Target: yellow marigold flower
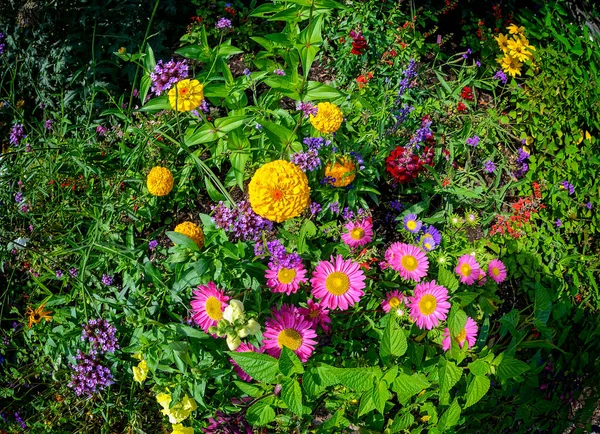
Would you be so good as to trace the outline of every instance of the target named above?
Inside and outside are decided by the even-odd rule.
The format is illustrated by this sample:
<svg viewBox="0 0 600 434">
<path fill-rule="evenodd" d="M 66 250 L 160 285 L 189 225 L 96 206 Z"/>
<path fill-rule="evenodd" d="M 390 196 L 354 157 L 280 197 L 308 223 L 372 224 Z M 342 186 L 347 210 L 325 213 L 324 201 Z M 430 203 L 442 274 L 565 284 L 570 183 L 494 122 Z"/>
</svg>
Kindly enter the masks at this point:
<svg viewBox="0 0 600 434">
<path fill-rule="evenodd" d="M 185 112 L 195 109 L 201 104 L 204 99 L 204 92 L 203 94 L 204 85 L 197 80 L 193 79 L 185 79 L 176 83 L 176 85 L 169 90 L 168 95 L 170 104 L 173 109 L 178 111 Z"/>
<path fill-rule="evenodd" d="M 526 29 L 522 26 L 518 26 L 514 24 L 512 24 L 508 26 L 507 29 L 511 35 L 512 34 L 517 35 L 523 33 L 525 30 Z"/>
<path fill-rule="evenodd" d="M 253 176 L 248 187 L 250 204 L 255 213 L 271 221 L 281 222 L 297 216 L 308 206 L 310 199 L 310 190 L 306 176 L 299 167 L 292 163 L 282 160 L 275 160 L 260 167 Z"/>
<path fill-rule="evenodd" d="M 137 367 L 132 367 L 133 374 L 134 380 L 135 381 L 141 384 L 147 377 L 147 375 L 149 371 L 146 360 L 141 360 L 143 361 L 140 361 Z"/>
<path fill-rule="evenodd" d="M 501 33 L 496 37 L 494 38 L 497 42 L 500 49 L 501 49 L 505 54 L 508 49 L 508 36 L 504 35 Z"/>
<path fill-rule="evenodd" d="M 150 193 L 155 196 L 165 196 L 169 194 L 173 187 L 174 183 L 174 179 L 172 174 L 170 170 L 163 167 L 157 166 L 152 168 L 148 175 L 147 180 L 147 187 Z"/>
<path fill-rule="evenodd" d="M 522 63 L 517 60 L 509 55 L 505 55 L 505 56 L 497 59 L 505 73 L 509 73 L 513 78 L 516 75 L 521 75 L 521 71 Z"/>
<path fill-rule="evenodd" d="M 182 234 L 187 236 L 195 242 L 197 246 L 201 249 L 204 245 L 204 236 L 203 232 L 201 228 L 195 224 L 191 222 L 183 222 L 175 227 L 174 231 Z"/>
<path fill-rule="evenodd" d="M 171 434 L 194 434 L 194 428 L 192 427 L 185 427 L 181 424 L 173 424 L 172 427 L 173 430 Z"/>
<path fill-rule="evenodd" d="M 325 169 L 325 176 L 336 180 L 330 182 L 330 184 L 336 187 L 344 187 L 350 184 L 356 178 L 356 167 L 352 160 L 347 157 L 343 157 L 332 163 L 328 164 Z"/>
<path fill-rule="evenodd" d="M 51 317 L 51 311 L 44 311 L 45 303 L 42 303 L 39 307 L 35 309 L 31 309 L 31 307 L 27 307 L 26 315 L 28 316 L 28 328 L 35 324 L 38 325 L 43 318 L 46 322 L 50 321 Z"/>
<path fill-rule="evenodd" d="M 336 132 L 340 127 L 343 120 L 343 115 L 340 109 L 337 105 L 328 102 L 324 102 L 317 105 L 318 110 L 316 115 L 310 115 L 310 122 L 319 132 L 326 134 Z"/>
</svg>

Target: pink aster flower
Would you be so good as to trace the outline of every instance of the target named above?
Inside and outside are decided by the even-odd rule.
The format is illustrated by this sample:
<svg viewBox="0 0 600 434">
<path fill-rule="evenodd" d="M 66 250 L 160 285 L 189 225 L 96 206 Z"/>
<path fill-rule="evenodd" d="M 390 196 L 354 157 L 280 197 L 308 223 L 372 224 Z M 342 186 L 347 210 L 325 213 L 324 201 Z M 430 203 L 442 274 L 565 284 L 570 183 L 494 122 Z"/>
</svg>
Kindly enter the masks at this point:
<svg viewBox="0 0 600 434">
<path fill-rule="evenodd" d="M 205 285 L 200 285 L 197 290 L 193 290 L 193 298 L 191 302 L 192 312 L 192 318 L 194 322 L 202 328 L 205 333 L 208 333 L 209 328 L 216 325 L 223 317 L 223 312 L 230 298 L 225 295 L 224 291 L 218 289 L 212 281 Z"/>
<path fill-rule="evenodd" d="M 294 308 L 290 308 L 284 305 L 279 311 L 273 311 L 273 318 L 266 321 L 263 337 L 263 346 L 268 354 L 279 359 L 283 345 L 292 350 L 299 357 L 302 362 L 306 362 L 311 355 L 317 343 L 314 339 L 316 337 L 316 333 L 309 322 Z"/>
<path fill-rule="evenodd" d="M 477 282 L 479 286 L 482 286 L 486 284 L 487 278 L 486 279 L 487 274 L 481 269 L 479 271 L 479 275 L 477 279 Z"/>
<path fill-rule="evenodd" d="M 370 219 L 362 219 L 364 220 L 350 221 L 344 226 L 347 231 L 341 237 L 343 242 L 352 248 L 360 247 L 372 241 L 373 237 L 372 223 L 371 223 Z"/>
<path fill-rule="evenodd" d="M 468 317 L 465 327 L 460 332 L 454 339 L 462 349 L 466 340 L 468 343 L 468 347 L 472 348 L 475 344 L 478 331 L 478 327 L 477 324 L 472 318 Z M 451 338 L 449 329 L 445 327 L 444 334 L 444 338 L 442 342 L 442 348 L 447 352 L 451 347 Z"/>
<path fill-rule="evenodd" d="M 419 328 L 423 329 L 430 330 L 439 325 L 439 321 L 444 321 L 451 306 L 447 300 L 449 299 L 448 291 L 444 286 L 437 285 L 435 281 L 416 284 L 413 297 L 409 297 L 408 307 L 410 308 L 410 316 L 415 322 Z"/>
<path fill-rule="evenodd" d="M 387 250 L 385 254 L 386 261 L 393 269 L 399 273 L 401 277 L 407 280 L 413 280 L 417 282 L 427 275 L 429 264 L 428 258 L 423 250 L 419 247 L 403 243 L 397 242 L 391 245 Z"/>
<path fill-rule="evenodd" d="M 234 370 L 243 382 L 244 381 L 248 382 L 252 381 L 252 377 L 248 374 L 232 359 L 230 359 L 231 364 L 232 363 Z M 265 348 L 257 348 L 251 344 L 242 342 L 238 347 L 235 352 L 248 352 L 263 353 Z"/>
<path fill-rule="evenodd" d="M 474 257 L 468 254 L 465 254 L 459 258 L 455 271 L 460 277 L 460 282 L 468 285 L 472 285 L 477 280 L 479 276 L 480 266 L 477 262 Z"/>
<path fill-rule="evenodd" d="M 497 283 L 501 283 L 506 279 L 507 275 L 506 269 L 505 265 L 501 261 L 497 259 L 492 259 L 488 265 L 488 275 Z"/>
<path fill-rule="evenodd" d="M 332 309 L 346 310 L 355 303 L 359 301 L 364 294 L 365 282 L 365 276 L 359 265 L 351 260 L 344 260 L 342 256 L 338 255 L 335 259 L 331 256 L 331 262 L 327 261 L 320 261 L 314 271 L 311 280 L 313 296 L 320 299 L 323 306 Z"/>
<path fill-rule="evenodd" d="M 323 330 L 327 333 L 331 330 L 330 326 L 331 320 L 329 316 L 329 309 L 322 307 L 319 303 L 315 302 L 310 298 L 307 302 L 308 308 L 298 308 L 299 313 L 305 317 L 305 319 L 312 323 L 313 328 L 316 329 L 319 324 Z"/>
<path fill-rule="evenodd" d="M 288 295 L 296 293 L 299 288 L 300 284 L 307 282 L 306 273 L 307 272 L 302 263 L 299 264 L 290 268 L 282 267 L 278 267 L 274 268 L 270 266 L 266 271 L 265 276 L 267 279 L 267 286 L 272 289 L 273 292 L 278 293 L 285 293 Z"/>
<path fill-rule="evenodd" d="M 404 296 L 399 290 L 394 290 L 386 293 L 386 299 L 382 301 L 382 307 L 385 312 L 388 313 L 392 310 L 395 310 L 398 315 L 403 315 L 404 311 L 403 312 Z"/>
</svg>

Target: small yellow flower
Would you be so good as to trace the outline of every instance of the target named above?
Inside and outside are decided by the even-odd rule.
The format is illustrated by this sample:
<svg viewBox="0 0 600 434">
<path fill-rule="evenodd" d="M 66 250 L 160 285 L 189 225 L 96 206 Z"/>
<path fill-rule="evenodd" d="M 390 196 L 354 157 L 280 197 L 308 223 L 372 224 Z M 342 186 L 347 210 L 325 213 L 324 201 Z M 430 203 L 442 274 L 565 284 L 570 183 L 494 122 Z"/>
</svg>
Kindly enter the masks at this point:
<svg viewBox="0 0 600 434">
<path fill-rule="evenodd" d="M 18 100 L 16 104 L 16 108 L 20 110 L 23 106 L 24 106 L 25 102 L 22 98 L 21 100 Z"/>
<path fill-rule="evenodd" d="M 521 71 L 522 63 L 517 60 L 509 55 L 497 59 L 505 73 L 509 73 L 513 78 L 516 75 L 521 75 Z"/>
<path fill-rule="evenodd" d="M 326 134 L 336 132 L 340 127 L 343 121 L 343 115 L 340 109 L 337 105 L 328 102 L 318 103 L 317 107 L 318 111 L 316 116 L 310 114 L 310 122 L 319 132 Z"/>
<path fill-rule="evenodd" d="M 182 234 L 187 236 L 195 242 L 197 246 L 201 249 L 204 245 L 204 236 L 203 232 L 201 228 L 195 224 L 191 222 L 183 222 L 175 227 L 174 231 Z"/>
<path fill-rule="evenodd" d="M 500 49 L 501 49 L 505 54 L 508 49 L 508 36 L 504 35 L 501 33 L 496 37 L 494 38 L 497 42 Z"/>
<path fill-rule="evenodd" d="M 35 309 L 31 309 L 31 307 L 27 307 L 26 315 L 28 315 L 28 328 L 35 324 L 39 324 L 42 319 L 46 319 L 46 322 L 50 321 L 51 317 L 51 311 L 44 311 L 45 303 L 42 303 L 39 307 Z"/>
<path fill-rule="evenodd" d="M 201 104 L 204 99 L 204 92 L 203 94 L 204 85 L 197 80 L 193 79 L 185 79 L 176 83 L 174 87 L 169 90 L 168 95 L 170 104 L 173 109 L 182 112 L 190 111 L 195 109 Z"/>
<path fill-rule="evenodd" d="M 421 416 L 421 421 L 424 422 L 428 422 L 431 418 L 431 416 L 427 415 L 422 417 Z"/>
<path fill-rule="evenodd" d="M 580 130 L 580 135 L 579 139 L 574 143 L 579 144 L 584 140 L 584 138 L 589 141 L 592 137 L 588 130 L 585 131 L 585 136 L 583 130 Z"/>
<path fill-rule="evenodd" d="M 173 187 L 174 183 L 174 179 L 172 174 L 170 170 L 163 167 L 157 166 L 152 168 L 148 175 L 147 180 L 147 187 L 150 193 L 155 196 L 164 196 L 168 195 L 171 191 Z"/>
<path fill-rule="evenodd" d="M 518 26 L 514 24 L 512 24 L 507 27 L 507 29 L 510 34 L 517 35 L 523 33 L 525 30 L 526 29 L 522 26 Z"/>
<path fill-rule="evenodd" d="M 127 50 L 126 47 L 120 47 L 118 50 L 118 54 L 122 55 L 126 54 Z"/>
<path fill-rule="evenodd" d="M 181 424 L 173 424 L 172 427 L 173 430 L 171 434 L 194 434 L 194 428 L 190 427 L 185 427 Z"/>
<path fill-rule="evenodd" d="M 143 383 L 147 377 L 147 375 L 149 371 L 146 360 L 141 360 L 143 361 L 140 361 L 137 367 L 132 367 L 133 372 L 134 380 L 135 381 L 139 383 Z"/>
<path fill-rule="evenodd" d="M 172 424 L 178 424 L 187 418 L 197 407 L 195 400 L 187 395 L 184 396 L 181 401 L 170 407 L 170 405 L 172 398 L 169 393 L 161 393 L 156 396 L 157 401 L 163 408 L 162 413 L 169 417 L 169 422 Z"/>
<path fill-rule="evenodd" d="M 355 179 L 356 175 L 356 167 L 352 160 L 347 157 L 343 157 L 332 164 L 330 163 L 326 166 L 325 171 L 325 177 L 335 178 L 335 181 L 332 181 L 330 184 L 336 187 L 344 187 L 350 184 Z"/>
</svg>

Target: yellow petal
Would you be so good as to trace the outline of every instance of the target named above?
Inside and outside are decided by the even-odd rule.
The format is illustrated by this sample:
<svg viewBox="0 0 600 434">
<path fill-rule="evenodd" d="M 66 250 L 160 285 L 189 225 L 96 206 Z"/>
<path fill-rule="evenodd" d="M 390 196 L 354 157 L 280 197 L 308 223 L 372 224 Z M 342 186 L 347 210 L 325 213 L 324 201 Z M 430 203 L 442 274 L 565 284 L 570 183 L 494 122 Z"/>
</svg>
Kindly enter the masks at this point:
<svg viewBox="0 0 600 434">
<path fill-rule="evenodd" d="M 176 424 L 172 425 L 172 430 L 173 428 L 172 434 L 194 434 L 194 429 L 191 427 L 185 427 L 181 424 Z"/>
</svg>

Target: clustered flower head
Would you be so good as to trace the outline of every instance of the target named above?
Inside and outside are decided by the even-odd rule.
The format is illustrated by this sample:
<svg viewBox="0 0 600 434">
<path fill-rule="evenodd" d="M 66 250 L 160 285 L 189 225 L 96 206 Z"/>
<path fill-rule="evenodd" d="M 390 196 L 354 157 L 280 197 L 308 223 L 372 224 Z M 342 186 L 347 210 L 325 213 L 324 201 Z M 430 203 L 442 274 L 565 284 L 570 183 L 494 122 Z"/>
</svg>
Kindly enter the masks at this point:
<svg viewBox="0 0 600 434">
<path fill-rule="evenodd" d="M 24 139 L 26 137 L 23 124 L 14 124 L 11 129 L 10 136 L 10 144 L 14 145 L 15 146 L 19 145 L 20 141 Z"/>
<path fill-rule="evenodd" d="M 6 35 L 4 32 L 0 32 L 0 54 L 1 56 L 4 52 L 6 46 L 5 39 Z"/>
<path fill-rule="evenodd" d="M 103 353 L 109 352 L 114 353 L 115 349 L 119 348 L 115 335 L 116 331 L 116 328 L 110 324 L 107 320 L 99 318 L 99 319 L 90 319 L 87 324 L 82 324 L 82 332 L 81 339 L 83 342 L 88 341 L 92 344 L 93 348 L 90 354 Z"/>
<path fill-rule="evenodd" d="M 232 28 L 232 24 L 231 20 L 223 17 L 219 19 L 215 26 L 216 29 L 230 29 Z"/>
<path fill-rule="evenodd" d="M 351 53 L 355 55 L 362 55 L 365 49 L 369 49 L 368 44 L 361 31 L 356 31 L 352 30 L 350 33 L 350 37 L 353 39 Z"/>
<path fill-rule="evenodd" d="M 204 245 L 204 234 L 202 228 L 195 224 L 191 222 L 184 222 L 179 224 L 175 227 L 174 232 L 180 233 L 189 237 L 201 250 Z"/>
<path fill-rule="evenodd" d="M 147 187 L 150 193 L 155 196 L 165 196 L 169 194 L 173 188 L 174 182 L 173 174 L 171 172 L 168 168 L 158 166 L 152 168 L 147 177 Z"/>
<path fill-rule="evenodd" d="M 309 119 L 314 128 L 324 134 L 334 133 L 339 129 L 343 121 L 343 115 L 338 105 L 328 102 L 317 103 L 317 111 L 316 115 L 309 114 Z"/>
<path fill-rule="evenodd" d="M 313 171 L 321 167 L 321 161 L 316 150 L 308 150 L 310 151 L 296 153 L 291 156 L 290 161 L 298 166 L 301 170 L 305 172 L 309 171 Z"/>
<path fill-rule="evenodd" d="M 189 67 L 185 61 L 177 61 L 171 60 L 165 63 L 161 60 L 159 60 L 156 65 L 154 71 L 150 74 L 151 84 L 151 90 L 156 96 L 160 96 L 165 91 L 170 89 L 178 82 L 188 77 L 188 71 Z"/>
<path fill-rule="evenodd" d="M 564 180 L 560 183 L 560 187 L 568 192 L 569 196 L 570 195 L 574 194 L 575 189 L 573 185 L 568 180 Z"/>
<path fill-rule="evenodd" d="M 67 385 L 74 390 L 77 396 L 85 395 L 90 396 L 114 383 L 114 380 L 109 368 L 102 365 L 98 356 L 93 354 L 88 354 L 78 351 L 76 358 L 77 364 L 70 366 L 74 372 L 71 377 L 71 381 Z"/>
<path fill-rule="evenodd" d="M 415 179 L 423 170 L 423 166 L 427 165 L 431 166 L 433 162 L 434 152 L 434 148 L 426 146 L 421 154 L 415 153 L 414 148 L 406 148 L 401 146 L 397 146 L 386 159 L 386 171 L 393 177 L 394 181 L 400 184 L 405 184 Z"/>
<path fill-rule="evenodd" d="M 306 102 L 298 101 L 296 105 L 296 110 L 302 111 L 303 113 L 304 118 L 309 118 L 312 114 L 312 116 L 316 116 L 318 112 L 318 107 L 313 104 L 310 102 Z"/>
<path fill-rule="evenodd" d="M 345 187 L 352 183 L 356 177 L 356 166 L 350 157 L 343 156 L 343 157 L 336 159 L 333 163 L 328 163 L 325 169 L 325 177 L 328 178 L 329 184 L 336 187 Z"/>
<path fill-rule="evenodd" d="M 169 91 L 168 95 L 170 104 L 173 109 L 181 112 L 185 112 L 193 110 L 199 107 L 204 100 L 204 85 L 197 80 L 193 79 L 185 79 L 177 82 Z"/>
<path fill-rule="evenodd" d="M 495 39 L 504 56 L 497 58 L 497 62 L 501 65 L 503 71 L 509 74 L 513 77 L 517 75 L 521 75 L 522 62 L 528 61 L 532 62 L 534 57 L 532 52 L 536 49 L 529 42 L 524 33 L 524 27 L 519 27 L 513 24 L 507 28 L 509 31 L 510 35 L 499 34 Z"/>
<path fill-rule="evenodd" d="M 296 354 L 302 362 L 306 362 L 312 354 L 317 343 L 315 339 L 317 335 L 312 325 L 294 306 L 283 304 L 279 310 L 272 309 L 272 317 L 266 321 L 264 334 L 263 345 L 267 353 L 272 356 L 278 358 L 281 354 L 282 348 L 285 346 Z"/>
<path fill-rule="evenodd" d="M 213 206 L 214 213 L 212 218 L 217 228 L 224 229 L 234 241 L 247 241 L 252 240 L 257 241 L 262 238 L 263 232 L 269 232 L 273 230 L 273 222 L 256 214 L 252 209 L 249 202 L 245 200 L 237 203 L 233 209 L 227 207 L 222 201 L 217 206 Z"/>
<path fill-rule="evenodd" d="M 516 159 L 516 163 L 517 169 L 514 173 L 515 178 L 520 178 L 526 174 L 529 170 L 529 166 L 527 162 L 529 160 L 530 154 L 522 147 L 518 149 Z"/>
</svg>

